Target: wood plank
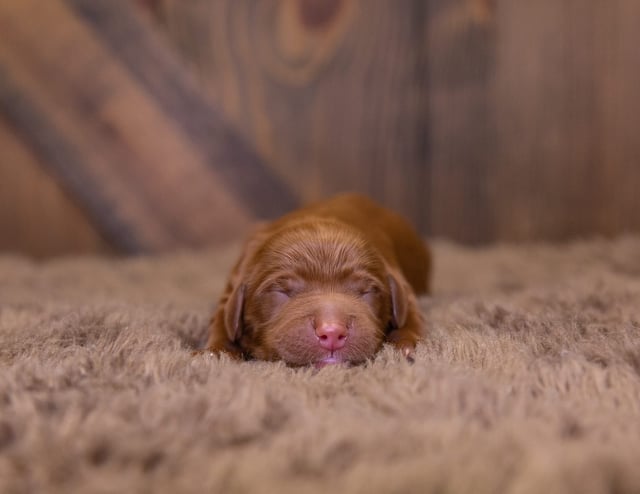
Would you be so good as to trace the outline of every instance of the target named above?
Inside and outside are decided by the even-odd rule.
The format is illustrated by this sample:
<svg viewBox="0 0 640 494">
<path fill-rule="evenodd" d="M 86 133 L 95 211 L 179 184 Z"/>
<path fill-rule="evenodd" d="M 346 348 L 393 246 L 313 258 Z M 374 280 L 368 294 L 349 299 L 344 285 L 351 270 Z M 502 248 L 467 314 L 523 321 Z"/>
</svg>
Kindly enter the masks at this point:
<svg viewBox="0 0 640 494">
<path fill-rule="evenodd" d="M 182 85 L 175 91 L 149 91 L 149 84 L 140 81 L 140 71 L 134 74 L 94 34 L 95 24 L 90 26 L 62 1 L 54 0 L 44 3 L 27 0 L 23 2 L 0 4 L 0 69 L 3 74 L 0 90 L 0 103 L 11 125 L 58 174 L 88 207 L 94 220 L 104 223 L 119 245 L 128 251 L 142 251 L 201 245 L 234 237 L 245 231 L 254 214 L 241 203 L 216 166 L 232 166 L 233 150 L 238 150 L 239 161 L 260 167 L 259 163 L 237 138 L 214 157 L 215 146 L 202 148 L 187 135 L 190 130 L 166 106 L 179 107 L 189 87 Z M 185 111 L 193 111 L 195 122 L 204 124 L 213 141 L 220 142 L 234 137 L 214 111 L 208 121 L 204 116 L 211 105 L 202 99 L 203 109 L 194 111 L 198 96 L 192 96 Z M 163 64 L 167 59 L 160 45 L 140 42 L 148 32 L 140 20 L 141 31 L 129 41 L 138 47 L 137 56 L 142 66 L 148 56 L 150 66 Z M 138 21 L 125 2 L 96 2 L 96 6 L 122 14 L 123 23 L 132 30 Z M 251 178 L 245 177 L 249 192 L 255 189 Z M 73 2 L 75 8 L 82 8 L 82 2 Z M 44 31 L 47 35 L 47 43 L 41 43 Z M 173 102 L 158 102 L 163 96 Z M 169 67 L 179 72 L 179 68 L 174 64 Z M 176 84 L 177 76 L 168 83 Z M 278 204 L 278 196 L 271 201 Z"/>
<path fill-rule="evenodd" d="M 227 115 L 266 160 L 277 175 L 286 178 L 303 199 L 309 201 L 346 189 L 364 192 L 410 217 L 421 228 L 427 227 L 428 215 L 426 154 L 428 145 L 426 123 L 427 99 L 424 61 L 414 50 L 424 35 L 424 2 L 413 0 L 324 1 L 292 0 L 261 2 L 250 0 L 221 0 L 214 2 L 183 2 L 179 0 L 163 0 L 159 10 L 163 27 Z"/>
<path fill-rule="evenodd" d="M 219 109 L 208 101 L 199 90 L 196 82 L 153 32 L 151 27 L 126 0 L 66 0 L 67 4 L 87 23 L 137 81 L 145 92 L 153 97 L 155 102 L 187 138 L 233 195 L 242 201 L 243 206 L 259 219 L 272 218 L 286 212 L 296 206 L 297 200 L 285 183 L 269 172 L 255 153 L 226 122 Z"/>
<path fill-rule="evenodd" d="M 82 254 L 111 254 L 115 251 L 95 228 L 80 206 L 71 200 L 55 180 L 44 172 L 39 161 L 21 141 L 4 120 L 0 118 L 0 211 L 0 252 L 16 252 L 40 258 L 59 255 Z"/>
<path fill-rule="evenodd" d="M 610 3 L 605 7 L 594 1 L 567 0 L 560 2 L 546 0 L 538 2 L 499 2 L 497 10 L 498 38 L 496 71 L 494 76 L 495 94 L 495 118 L 498 129 L 497 154 L 489 173 L 495 184 L 497 200 L 494 214 L 497 237 L 506 240 L 526 240 L 541 238 L 560 240 L 595 234 L 616 234 L 632 228 L 638 229 L 636 191 L 640 185 L 640 169 L 637 158 L 631 166 L 624 166 L 624 159 L 612 149 L 639 150 L 637 142 L 624 136 L 624 126 L 615 125 L 616 90 L 610 92 L 616 80 L 630 80 L 637 64 L 618 65 L 615 61 L 627 50 L 636 52 L 638 36 L 618 44 L 606 39 L 613 31 L 623 33 L 613 23 L 623 5 L 631 5 L 633 1 L 622 0 Z M 625 91 L 622 105 L 638 106 L 640 100 L 636 85 L 635 92 Z M 633 120 L 637 130 L 638 119 Z"/>
<path fill-rule="evenodd" d="M 429 202 L 432 234 L 474 244 L 486 242 L 495 238 L 492 209 L 495 199 L 489 186 L 488 177 L 497 138 L 492 119 L 492 73 L 494 69 L 495 25 L 484 4 L 462 0 L 430 0 L 428 4 L 426 36 L 423 42 L 427 47 L 428 70 L 430 151 L 428 158 L 430 170 Z"/>
<path fill-rule="evenodd" d="M 600 201 L 593 196 L 597 179 L 596 160 L 598 140 L 593 127 L 595 121 L 592 64 L 590 49 L 593 40 L 587 26 L 590 16 L 589 5 L 582 11 L 575 12 L 570 2 L 554 2 L 550 0 L 526 4 L 501 2 L 497 10 L 499 31 L 498 35 L 503 41 L 498 47 L 495 80 L 495 115 L 499 138 L 496 160 L 492 168 L 501 203 L 494 213 L 499 236 L 509 239 L 524 240 L 538 236 L 557 239 L 568 238 L 591 230 L 590 218 Z"/>
<path fill-rule="evenodd" d="M 471 243 L 549 239 L 555 240 L 640 229 L 637 190 L 640 186 L 639 141 L 631 135 L 639 129 L 638 35 L 632 25 L 639 8 L 636 0 L 617 0 L 604 4 L 595 0 L 541 0 L 537 2 L 511 2 L 507 0 L 351 1 L 316 2 L 309 0 L 189 2 L 158 0 L 153 7 L 174 43 L 234 122 L 280 175 L 289 178 L 304 199 L 312 199 L 346 187 L 364 191 L 403 212 L 431 234 Z"/>
<path fill-rule="evenodd" d="M 598 24 L 598 41 L 595 46 L 599 65 L 596 75 L 600 86 L 599 101 L 601 105 L 602 122 L 599 130 L 602 142 L 601 153 L 603 172 L 601 187 L 605 192 L 606 206 L 599 218 L 601 230 L 608 235 L 631 231 L 640 231 L 640 140 L 638 134 L 640 127 L 640 65 L 639 60 L 640 32 L 637 28 L 637 21 L 640 17 L 640 2 L 632 0 L 615 0 L 610 2 L 597 4 L 595 14 Z"/>
<path fill-rule="evenodd" d="M 108 237 L 117 247 L 125 252 L 135 253 L 141 250 L 141 232 L 134 233 L 131 229 L 130 224 L 120 218 L 129 217 L 132 224 L 138 216 L 131 210 L 136 206 L 130 203 L 124 212 L 113 212 L 115 203 L 127 204 L 127 199 L 117 195 L 114 190 L 108 189 L 111 183 L 105 180 L 104 187 L 98 187 L 100 177 L 85 173 L 81 153 L 65 139 L 58 130 L 62 124 L 48 120 L 41 109 L 35 106 L 31 98 L 26 95 L 24 90 L 25 82 L 12 80 L 7 71 L 6 63 L 0 45 L 0 108 L 11 129 L 34 153 L 39 159 L 38 163 L 50 167 L 61 181 L 88 210 L 91 217 L 99 219 L 98 223 Z M 12 71 L 13 75 L 18 74 L 14 65 Z M 113 197 L 113 203 L 108 198 L 110 192 Z"/>
<path fill-rule="evenodd" d="M 501 0 L 488 5 L 485 15 L 477 17 L 469 2 L 431 1 L 428 33 L 431 104 L 431 154 L 434 231 L 472 243 L 494 241 L 560 240 L 597 234 L 615 235 L 638 227 L 638 190 L 640 186 L 639 143 L 629 135 L 640 128 L 636 111 L 640 102 L 637 56 L 638 34 L 620 20 L 636 13 L 633 0 L 619 0 L 603 5 L 596 1 L 575 0 L 524 2 Z"/>
</svg>

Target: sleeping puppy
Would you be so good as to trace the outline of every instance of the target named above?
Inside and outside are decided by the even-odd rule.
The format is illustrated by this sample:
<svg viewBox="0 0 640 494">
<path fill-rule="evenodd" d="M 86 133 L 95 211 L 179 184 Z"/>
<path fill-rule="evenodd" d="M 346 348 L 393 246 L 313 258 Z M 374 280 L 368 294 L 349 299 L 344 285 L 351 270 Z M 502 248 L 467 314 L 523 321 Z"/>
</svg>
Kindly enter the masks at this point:
<svg viewBox="0 0 640 494">
<path fill-rule="evenodd" d="M 388 341 L 411 360 L 416 343 L 421 339 L 424 326 L 415 295 L 429 292 L 430 254 L 424 242 L 404 219 L 358 194 L 344 194 L 293 212 L 261 228 L 246 242 L 243 252 L 233 269 L 210 326 L 208 350 L 215 353 L 223 351 L 237 357 L 284 361 L 295 366 L 347 363 L 356 364 L 369 359 Z"/>
</svg>

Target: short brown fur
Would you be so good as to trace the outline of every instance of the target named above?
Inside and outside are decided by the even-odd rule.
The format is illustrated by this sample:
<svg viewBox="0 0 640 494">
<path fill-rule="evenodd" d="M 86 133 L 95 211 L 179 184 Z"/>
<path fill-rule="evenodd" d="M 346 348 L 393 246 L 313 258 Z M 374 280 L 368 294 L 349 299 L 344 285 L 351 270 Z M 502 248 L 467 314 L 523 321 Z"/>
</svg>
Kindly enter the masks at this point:
<svg viewBox="0 0 640 494">
<path fill-rule="evenodd" d="M 344 194 L 293 212 L 259 229 L 249 238 L 239 259 L 233 269 L 210 325 L 208 349 L 213 352 L 223 351 L 237 357 L 283 360 L 292 365 L 316 364 L 327 361 L 359 363 L 373 356 L 387 340 L 410 357 L 424 330 L 424 322 L 417 305 L 416 295 L 429 292 L 431 258 L 427 246 L 405 219 L 360 195 Z M 343 329 L 346 336 L 344 347 L 328 350 L 318 344 L 318 326 L 331 323 Z"/>
</svg>

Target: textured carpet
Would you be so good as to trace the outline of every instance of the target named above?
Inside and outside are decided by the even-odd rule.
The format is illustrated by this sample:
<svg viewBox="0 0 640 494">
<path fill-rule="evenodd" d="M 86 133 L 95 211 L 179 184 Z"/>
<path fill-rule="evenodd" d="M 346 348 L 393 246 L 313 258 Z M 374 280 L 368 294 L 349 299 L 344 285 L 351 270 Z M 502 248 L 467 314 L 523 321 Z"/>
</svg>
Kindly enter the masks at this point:
<svg viewBox="0 0 640 494">
<path fill-rule="evenodd" d="M 410 365 L 387 348 L 371 363 L 357 368 L 291 369 L 279 364 L 256 362 L 239 363 L 208 356 L 191 357 L 191 351 L 205 336 L 206 323 L 236 249 L 128 260 L 70 259 L 41 264 L 14 257 L 0 257 L 0 493 L 180 493 L 306 492 L 411 493 L 640 493 L 640 237 L 626 237 L 613 242 L 596 241 L 560 246 L 496 247 L 477 251 L 436 242 L 434 296 L 421 302 L 430 323 L 429 339 L 419 347 L 415 364 Z"/>
</svg>

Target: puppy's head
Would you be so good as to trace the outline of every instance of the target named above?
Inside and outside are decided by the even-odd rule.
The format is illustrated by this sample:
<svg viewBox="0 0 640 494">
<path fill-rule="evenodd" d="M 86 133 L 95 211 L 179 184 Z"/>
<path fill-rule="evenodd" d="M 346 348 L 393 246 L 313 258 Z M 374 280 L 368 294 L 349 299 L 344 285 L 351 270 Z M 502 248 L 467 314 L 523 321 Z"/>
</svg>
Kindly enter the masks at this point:
<svg viewBox="0 0 640 494">
<path fill-rule="evenodd" d="M 406 317 L 407 297 L 400 280 L 388 267 L 380 254 L 359 232 L 337 221 L 321 219 L 290 224 L 268 235 L 250 256 L 226 304 L 225 311 L 225 324 L 229 338 L 249 357 L 267 360 L 283 360 L 292 365 L 323 365 L 342 362 L 359 363 L 372 356 L 380 347 L 389 328 L 402 326 Z"/>
</svg>

